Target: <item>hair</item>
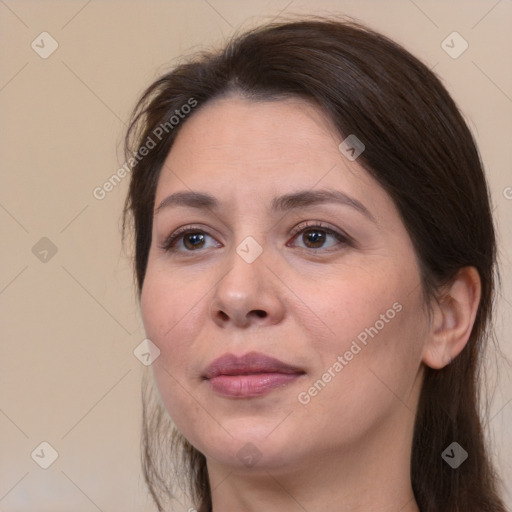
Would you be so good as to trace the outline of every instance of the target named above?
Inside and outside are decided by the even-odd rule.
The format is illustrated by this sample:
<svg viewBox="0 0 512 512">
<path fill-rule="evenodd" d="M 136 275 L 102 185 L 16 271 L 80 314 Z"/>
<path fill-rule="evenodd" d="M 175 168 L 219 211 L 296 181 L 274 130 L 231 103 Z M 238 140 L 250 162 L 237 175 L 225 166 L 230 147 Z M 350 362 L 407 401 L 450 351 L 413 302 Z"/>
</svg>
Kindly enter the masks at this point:
<svg viewBox="0 0 512 512">
<path fill-rule="evenodd" d="M 492 338 L 491 321 L 497 279 L 495 235 L 488 188 L 476 144 L 458 108 L 438 77 L 424 64 L 391 39 L 353 21 L 311 18 L 270 23 L 232 38 L 225 47 L 196 54 L 156 80 L 141 97 L 133 113 L 125 141 L 132 174 L 123 216 L 123 239 L 129 222 L 134 238 L 134 268 L 139 297 L 143 286 L 151 239 L 155 193 L 160 171 L 187 116 L 175 125 L 168 120 L 184 106 L 196 102 L 190 118 L 212 99 L 236 94 L 255 101 L 300 97 L 314 103 L 330 118 L 342 138 L 354 133 L 366 146 L 357 161 L 383 187 L 395 203 L 414 246 L 420 267 L 422 286 L 426 299 L 435 299 L 442 285 L 450 283 L 462 267 L 475 266 L 481 279 L 481 298 L 469 341 L 460 354 L 442 370 L 426 367 L 415 421 L 411 457 L 411 478 L 414 495 L 421 512 L 461 511 L 506 512 L 498 491 L 500 482 L 488 455 L 481 416 L 483 402 L 480 389 L 483 350 Z M 146 482 L 160 512 L 173 494 L 172 479 L 181 476 L 199 512 L 211 511 L 211 497 L 205 456 L 188 443 L 172 424 L 162 403 L 145 388 L 143 396 L 143 469 Z M 467 460 L 454 471 L 440 455 L 455 440 L 470 454 Z M 156 145 L 141 159 L 139 150 L 150 140 Z"/>
</svg>

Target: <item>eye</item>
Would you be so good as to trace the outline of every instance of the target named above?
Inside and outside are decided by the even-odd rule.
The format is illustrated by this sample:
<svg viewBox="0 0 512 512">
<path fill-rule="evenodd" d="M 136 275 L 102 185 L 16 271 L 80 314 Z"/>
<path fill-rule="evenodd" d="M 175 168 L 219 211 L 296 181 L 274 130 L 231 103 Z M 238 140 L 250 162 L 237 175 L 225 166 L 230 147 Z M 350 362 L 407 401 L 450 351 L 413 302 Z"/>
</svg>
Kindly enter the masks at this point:
<svg viewBox="0 0 512 512">
<path fill-rule="evenodd" d="M 208 238 L 213 239 L 213 238 L 205 232 L 199 229 L 191 227 L 185 227 L 173 232 L 164 242 L 160 247 L 163 250 L 167 252 L 174 252 L 178 251 L 183 252 L 193 252 L 202 249 L 209 248 L 206 242 Z M 214 247 L 217 245 L 214 244 L 209 247 Z"/>
<path fill-rule="evenodd" d="M 338 245 L 348 245 L 350 242 L 350 237 L 347 235 L 330 228 L 319 223 L 320 224 L 310 224 L 298 226 L 294 231 L 294 236 L 293 241 L 300 240 L 304 245 L 299 247 L 306 249 L 318 249 L 322 250 L 331 249 Z M 328 243 L 329 239 L 332 240 L 330 244 Z"/>
<path fill-rule="evenodd" d="M 318 223 L 306 224 L 302 224 L 293 230 L 293 234 L 292 242 L 299 240 L 303 243 L 301 249 L 326 250 L 330 250 L 339 245 L 343 246 L 350 245 L 351 239 L 348 235 Z M 167 237 L 160 248 L 167 252 L 195 252 L 213 247 L 219 247 L 219 243 L 215 241 L 208 246 L 208 239 L 214 240 L 213 237 L 201 229 L 189 226 L 177 230 Z M 289 242 L 285 245 L 289 246 L 293 243 Z"/>
</svg>

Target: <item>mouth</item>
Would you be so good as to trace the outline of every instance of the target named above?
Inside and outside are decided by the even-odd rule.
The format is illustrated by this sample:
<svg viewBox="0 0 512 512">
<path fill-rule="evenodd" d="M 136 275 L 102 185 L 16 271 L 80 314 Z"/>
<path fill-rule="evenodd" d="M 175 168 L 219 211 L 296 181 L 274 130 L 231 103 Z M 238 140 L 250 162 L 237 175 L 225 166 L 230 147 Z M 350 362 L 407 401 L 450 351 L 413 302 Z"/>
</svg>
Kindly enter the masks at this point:
<svg viewBox="0 0 512 512">
<path fill-rule="evenodd" d="M 256 352 L 251 352 L 239 358 L 233 354 L 226 354 L 213 361 L 206 369 L 202 378 L 207 381 L 214 392 L 222 396 L 233 398 L 249 398 L 261 396 L 273 390 L 287 385 L 305 375 L 305 371 L 298 367 L 290 365 L 272 357 Z"/>
</svg>

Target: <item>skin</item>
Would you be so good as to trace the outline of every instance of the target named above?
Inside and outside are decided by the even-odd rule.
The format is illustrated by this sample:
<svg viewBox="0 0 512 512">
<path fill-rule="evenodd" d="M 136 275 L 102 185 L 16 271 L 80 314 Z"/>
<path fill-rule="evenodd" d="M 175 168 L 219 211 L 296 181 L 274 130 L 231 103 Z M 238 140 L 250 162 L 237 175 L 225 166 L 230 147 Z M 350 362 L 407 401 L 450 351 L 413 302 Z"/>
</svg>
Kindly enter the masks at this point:
<svg viewBox="0 0 512 512">
<path fill-rule="evenodd" d="M 420 285 L 420 274 L 414 248 L 392 199 L 356 161 L 349 161 L 338 148 L 342 138 L 317 107 L 301 99 L 257 102 L 231 95 L 208 103 L 185 121 L 166 160 L 157 188 L 155 206 L 175 191 L 208 192 L 221 202 L 218 210 L 178 206 L 163 208 L 155 213 L 150 254 L 141 298 L 142 314 L 147 335 L 162 353 L 152 366 L 164 406 L 181 432 L 207 459 L 214 511 L 349 511 L 419 512 L 412 492 L 409 472 L 413 425 L 425 364 L 441 368 L 458 354 L 468 339 L 479 298 L 478 275 L 467 268 L 446 295 L 452 298 L 435 306 L 429 318 Z M 217 395 L 201 376 L 207 365 L 225 353 L 243 354 L 256 350 L 303 369 L 305 375 L 262 396 L 249 399 L 228 398 Z M 338 190 L 364 204 L 372 218 L 347 205 L 327 203 L 274 213 L 269 209 L 272 198 L 299 190 Z M 402 307 L 361 349 L 306 405 L 297 400 L 348 350 L 361 332 L 374 325 L 395 303 Z M 160 248 L 170 234 L 184 225 L 206 235 L 199 248 L 181 238 L 172 253 Z M 306 230 L 319 223 L 352 238 L 347 244 L 324 232 L 324 245 L 314 246 Z M 248 235 L 256 239 L 263 252 L 249 264 L 235 250 Z M 249 442 L 261 458 L 249 468 L 237 454 Z M 294 236 L 294 227 L 305 227 Z"/>
</svg>

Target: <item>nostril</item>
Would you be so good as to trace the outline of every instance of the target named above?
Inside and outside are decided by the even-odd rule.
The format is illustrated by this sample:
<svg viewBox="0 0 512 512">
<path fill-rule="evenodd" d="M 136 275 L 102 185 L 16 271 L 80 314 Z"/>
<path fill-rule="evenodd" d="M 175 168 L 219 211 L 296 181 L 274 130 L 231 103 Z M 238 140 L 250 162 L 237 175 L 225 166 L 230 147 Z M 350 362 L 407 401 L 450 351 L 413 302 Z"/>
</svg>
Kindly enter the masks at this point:
<svg viewBox="0 0 512 512">
<path fill-rule="evenodd" d="M 228 320 L 229 318 L 229 317 L 225 312 L 221 311 L 218 312 L 219 317 L 223 320 Z"/>
<path fill-rule="evenodd" d="M 240 323 L 245 323 L 249 320 L 251 316 L 261 318 L 265 318 L 269 315 L 266 311 L 262 310 L 251 310 L 249 314 L 242 317 L 244 320 L 240 319 Z M 224 323 L 230 320 L 231 316 L 222 310 L 218 310 L 216 314 L 217 318 L 223 323 Z M 233 319 L 238 318 L 234 314 Z"/>
</svg>

